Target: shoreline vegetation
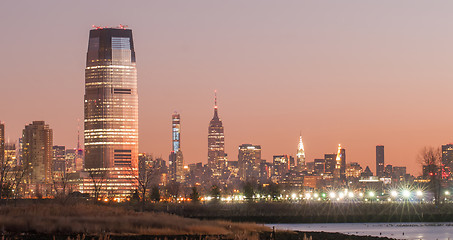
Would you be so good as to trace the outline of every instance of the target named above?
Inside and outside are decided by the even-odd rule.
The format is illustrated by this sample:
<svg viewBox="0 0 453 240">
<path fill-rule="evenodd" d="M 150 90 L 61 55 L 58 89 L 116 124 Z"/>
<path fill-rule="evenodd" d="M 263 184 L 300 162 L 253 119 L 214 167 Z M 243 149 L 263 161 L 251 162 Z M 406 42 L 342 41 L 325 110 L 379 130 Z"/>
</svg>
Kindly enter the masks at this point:
<svg viewBox="0 0 453 240">
<path fill-rule="evenodd" d="M 48 200 L 21 200 L 13 202 L 1 202 L 0 207 L 0 234 L 2 240 L 13 239 L 38 239 L 91 240 L 150 239 L 213 240 L 217 239 L 232 240 L 248 239 L 253 240 L 263 239 L 267 240 L 326 239 L 351 240 L 374 239 L 391 239 L 389 238 L 347 235 L 339 233 L 316 232 L 274 231 L 270 228 L 261 224 L 246 222 L 247 218 L 241 219 L 239 223 L 221 219 L 214 220 L 198 219 L 193 216 L 190 218 L 176 215 L 172 210 L 180 210 L 195 213 L 192 211 L 208 211 L 204 214 L 212 214 L 215 208 L 220 213 L 224 213 L 226 204 L 174 204 L 162 203 L 146 205 L 140 212 L 137 208 L 139 204 L 127 203 L 120 204 L 116 203 L 107 204 L 79 201 L 62 204 L 50 199 Z M 280 207 L 289 207 L 285 205 L 279 207 L 279 203 L 274 203 L 275 210 L 268 208 L 268 212 L 281 211 Z M 294 209 L 290 208 L 282 212 L 283 216 Z M 250 204 L 242 203 L 244 208 L 251 209 Z"/>
<path fill-rule="evenodd" d="M 421 203 L 403 202 L 399 203 L 375 202 L 371 203 L 349 202 L 345 203 L 331 202 L 307 202 L 303 203 L 271 202 L 233 203 L 224 204 L 212 202 L 205 204 L 186 204 L 162 203 L 145 205 L 144 211 L 164 212 L 174 214 L 185 217 L 210 220 L 226 220 L 236 222 L 277 223 L 350 223 L 397 222 L 451 222 L 453 218 L 453 203 L 448 203 L 437 205 L 430 203 Z"/>
</svg>

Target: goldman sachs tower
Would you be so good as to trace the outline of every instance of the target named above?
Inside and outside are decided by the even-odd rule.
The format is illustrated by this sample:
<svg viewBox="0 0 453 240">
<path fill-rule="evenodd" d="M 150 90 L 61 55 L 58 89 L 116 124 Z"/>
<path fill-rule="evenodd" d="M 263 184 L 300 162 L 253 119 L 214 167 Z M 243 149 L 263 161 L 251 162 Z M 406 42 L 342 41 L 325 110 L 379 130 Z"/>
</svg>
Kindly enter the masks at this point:
<svg viewBox="0 0 453 240">
<path fill-rule="evenodd" d="M 84 123 L 85 167 L 90 179 L 84 183 L 84 192 L 92 193 L 97 188 L 100 195 L 107 194 L 124 197 L 129 195 L 136 187 L 136 180 L 138 176 L 138 105 L 136 61 L 132 34 L 132 30 L 126 29 L 121 25 L 117 28 L 104 28 L 98 27 L 90 31 L 85 74 Z M 98 182 L 96 187 L 94 177 Z"/>
</svg>

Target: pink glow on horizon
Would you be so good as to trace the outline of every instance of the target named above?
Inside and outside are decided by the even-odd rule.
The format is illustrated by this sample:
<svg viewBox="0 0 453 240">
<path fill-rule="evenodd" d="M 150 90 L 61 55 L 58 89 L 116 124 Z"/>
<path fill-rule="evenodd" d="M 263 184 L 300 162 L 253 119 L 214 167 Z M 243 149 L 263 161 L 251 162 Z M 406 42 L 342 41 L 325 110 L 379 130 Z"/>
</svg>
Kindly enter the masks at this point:
<svg viewBox="0 0 453 240">
<path fill-rule="evenodd" d="M 177 108 L 181 115 L 182 149 L 186 163 L 207 162 L 207 128 L 212 116 L 212 89 L 218 89 L 221 101 L 219 114 L 225 128 L 225 144 L 229 160 L 237 160 L 237 147 L 244 142 L 261 145 L 264 159 L 271 162 L 273 155 L 296 154 L 300 130 L 303 136 L 307 162 L 336 151 L 339 141 L 346 150 L 347 162 L 359 162 L 364 169 L 368 165 L 374 173 L 376 144 L 385 145 L 385 164 L 407 167 L 409 172 L 416 175 L 421 174 L 421 165 L 415 160 L 419 150 L 425 146 L 438 146 L 453 141 L 452 113 L 448 104 L 452 101 L 453 77 L 453 47 L 452 16 L 453 2 L 399 1 L 368 2 L 362 1 L 274 1 L 262 0 L 213 2 L 205 0 L 185 1 L 136 1 L 125 6 L 123 1 L 101 1 L 89 2 L 73 2 L 71 8 L 62 2 L 29 2 L 25 9 L 20 2 L 7 1 L 0 10 L 0 19 L 3 23 L 2 54 L 0 61 L 0 120 L 5 122 L 7 138 L 18 139 L 25 125 L 35 120 L 45 120 L 54 131 L 54 143 L 72 148 L 77 144 L 77 119 L 83 119 L 84 72 L 89 30 L 93 23 L 104 27 L 126 22 L 133 31 L 139 82 L 140 150 L 168 159 L 171 148 L 171 112 Z"/>
</svg>

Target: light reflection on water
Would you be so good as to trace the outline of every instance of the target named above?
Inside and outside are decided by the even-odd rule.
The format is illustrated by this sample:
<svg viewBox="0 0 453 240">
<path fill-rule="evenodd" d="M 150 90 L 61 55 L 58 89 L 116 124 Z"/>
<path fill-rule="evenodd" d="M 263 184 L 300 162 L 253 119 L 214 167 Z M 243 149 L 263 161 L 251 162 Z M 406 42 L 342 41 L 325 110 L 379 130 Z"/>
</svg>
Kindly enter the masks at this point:
<svg viewBox="0 0 453 240">
<path fill-rule="evenodd" d="M 444 222 L 440 223 L 340 223 L 318 224 L 265 224 L 270 227 L 275 226 L 276 229 L 285 230 L 312 231 L 337 232 L 348 234 L 379 236 L 400 239 L 417 240 L 415 239 L 444 240 L 453 240 L 453 222 Z"/>
</svg>

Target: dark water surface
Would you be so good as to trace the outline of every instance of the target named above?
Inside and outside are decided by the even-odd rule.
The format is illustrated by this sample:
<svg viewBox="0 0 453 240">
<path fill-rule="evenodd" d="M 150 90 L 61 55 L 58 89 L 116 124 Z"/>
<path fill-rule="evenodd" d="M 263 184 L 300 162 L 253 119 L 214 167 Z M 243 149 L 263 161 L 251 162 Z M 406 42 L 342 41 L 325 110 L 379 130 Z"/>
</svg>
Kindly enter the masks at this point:
<svg viewBox="0 0 453 240">
<path fill-rule="evenodd" d="M 443 222 L 435 223 L 422 222 L 418 223 L 339 223 L 317 224 L 265 224 L 270 227 L 275 226 L 276 229 L 284 230 L 313 231 L 317 232 L 321 231 L 328 232 L 336 232 L 348 234 L 360 235 L 364 236 L 368 235 L 375 236 L 380 236 L 398 239 L 408 239 L 413 240 L 417 239 L 436 240 L 453 240 L 453 222 Z"/>
</svg>

